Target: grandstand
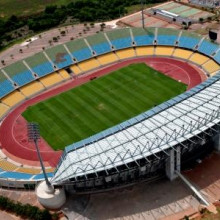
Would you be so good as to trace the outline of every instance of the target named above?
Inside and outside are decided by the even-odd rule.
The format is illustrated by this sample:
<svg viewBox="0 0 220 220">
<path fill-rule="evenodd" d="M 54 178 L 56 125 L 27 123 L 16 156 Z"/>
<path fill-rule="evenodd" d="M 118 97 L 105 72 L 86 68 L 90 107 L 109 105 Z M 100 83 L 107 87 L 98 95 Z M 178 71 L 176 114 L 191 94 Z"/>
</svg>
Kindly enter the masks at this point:
<svg viewBox="0 0 220 220">
<path fill-rule="evenodd" d="M 152 57 L 156 56 L 173 58 L 197 65 L 204 71 L 206 75 L 212 77 L 202 84 L 185 93 L 117 126 L 82 141 L 66 147 L 55 173 L 49 167 L 47 171 L 54 185 L 71 184 L 74 189 L 79 191 L 104 188 L 126 183 L 148 177 L 152 174 L 161 171 L 171 150 L 178 148 L 184 156 L 194 147 L 195 152 L 200 150 L 201 140 L 208 142 L 207 134 L 216 135 L 216 127 L 219 122 L 218 117 L 219 99 L 219 75 L 220 51 L 218 45 L 198 35 L 184 31 L 180 31 L 172 29 L 150 28 L 124 28 L 68 42 L 62 45 L 50 48 L 44 51 L 5 67 L 0 70 L 0 116 L 3 127 L 6 122 L 7 115 L 20 104 L 36 95 L 68 80 L 88 73 L 120 61 L 140 57 Z M 7 179 L 9 185 L 10 181 L 22 181 L 21 187 L 28 183 L 35 184 L 43 178 L 38 167 L 26 167 L 4 158 L 0 160 L 0 185 L 2 184 L 1 179 Z M 23 154 L 11 148 L 5 149 L 11 154 Z M 136 167 L 137 163 L 144 169 L 139 171 Z M 124 148 L 125 142 L 129 152 Z M 165 140 L 169 140 L 169 144 L 165 144 Z M 44 157 L 44 152 L 41 153 L 44 159 L 49 157 Z M 115 175 L 121 171 L 121 176 Z M 104 151 L 101 146 L 106 149 L 106 154 Z M 163 141 L 158 137 L 164 137 Z M 112 138 L 118 141 L 112 142 Z M 27 157 L 27 153 L 21 156 Z M 142 148 L 145 144 L 147 149 Z M 84 152 L 83 158 L 80 153 Z M 142 139 L 138 140 L 140 135 Z"/>
</svg>

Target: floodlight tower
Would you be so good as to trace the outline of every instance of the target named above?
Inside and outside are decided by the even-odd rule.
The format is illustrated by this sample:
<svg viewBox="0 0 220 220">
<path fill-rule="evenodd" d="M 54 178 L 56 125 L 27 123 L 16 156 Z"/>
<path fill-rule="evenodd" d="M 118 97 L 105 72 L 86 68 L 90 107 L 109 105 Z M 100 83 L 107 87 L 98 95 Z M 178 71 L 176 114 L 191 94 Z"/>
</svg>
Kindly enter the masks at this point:
<svg viewBox="0 0 220 220">
<path fill-rule="evenodd" d="M 50 193 L 54 193 L 54 189 L 50 182 L 49 182 L 45 169 L 41 155 L 39 150 L 38 143 L 39 139 L 40 141 L 40 132 L 39 125 L 37 123 L 31 122 L 30 124 L 29 122 L 27 126 L 28 130 L 28 141 L 30 142 L 34 142 L 38 156 L 38 158 L 40 162 L 43 173 L 47 187 L 48 187 L 47 192 Z"/>
<path fill-rule="evenodd" d="M 144 5 L 143 0 L 141 0 L 141 7 L 142 21 L 142 27 L 145 28 L 144 17 Z"/>
</svg>

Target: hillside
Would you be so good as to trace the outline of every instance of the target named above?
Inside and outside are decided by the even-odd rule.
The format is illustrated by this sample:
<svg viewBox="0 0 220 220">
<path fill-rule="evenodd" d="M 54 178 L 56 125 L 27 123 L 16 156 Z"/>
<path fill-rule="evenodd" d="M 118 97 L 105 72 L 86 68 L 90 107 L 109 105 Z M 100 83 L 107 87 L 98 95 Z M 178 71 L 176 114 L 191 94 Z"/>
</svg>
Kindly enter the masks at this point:
<svg viewBox="0 0 220 220">
<path fill-rule="evenodd" d="M 59 5 L 67 4 L 73 1 L 71 0 L 1 0 L 0 3 L 0 18 L 7 18 L 13 15 L 19 16 L 21 15 L 25 16 L 34 14 L 40 12 L 44 10 L 46 6 L 54 4 Z"/>
</svg>

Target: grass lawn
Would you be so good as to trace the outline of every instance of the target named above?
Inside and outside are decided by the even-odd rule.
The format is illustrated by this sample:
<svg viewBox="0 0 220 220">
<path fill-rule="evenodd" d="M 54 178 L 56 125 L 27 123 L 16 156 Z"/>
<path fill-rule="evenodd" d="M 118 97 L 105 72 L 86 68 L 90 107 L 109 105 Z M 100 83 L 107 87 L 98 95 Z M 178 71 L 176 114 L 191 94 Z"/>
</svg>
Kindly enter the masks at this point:
<svg viewBox="0 0 220 220">
<path fill-rule="evenodd" d="M 186 91 L 187 86 L 168 77 L 149 67 L 145 64 L 132 64 L 116 71 L 80 86 L 30 107 L 22 115 L 29 121 L 39 122 L 42 137 L 55 149 L 64 149 L 64 147 L 77 141 L 81 140 L 124 121 L 141 113 L 173 97 Z"/>
<path fill-rule="evenodd" d="M 13 15 L 20 16 L 25 16 L 35 14 L 44 10 L 46 6 L 51 5 L 65 5 L 73 1 L 71 0 L 0 0 L 0 17 L 5 18 L 9 17 Z"/>
</svg>

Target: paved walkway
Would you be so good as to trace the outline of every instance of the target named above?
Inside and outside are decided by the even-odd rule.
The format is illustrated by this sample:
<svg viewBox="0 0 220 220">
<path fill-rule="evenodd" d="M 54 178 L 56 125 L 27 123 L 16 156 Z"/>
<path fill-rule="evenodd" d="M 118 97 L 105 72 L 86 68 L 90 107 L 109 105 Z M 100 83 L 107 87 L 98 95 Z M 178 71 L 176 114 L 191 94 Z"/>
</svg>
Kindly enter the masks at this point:
<svg viewBox="0 0 220 220">
<path fill-rule="evenodd" d="M 135 186 L 105 193 L 91 195 L 90 197 L 86 196 L 74 196 L 68 198 L 68 205 L 64 206 L 63 210 L 70 219 L 92 219 L 96 220 L 113 219 L 142 219 L 153 220 L 166 218 L 171 219 L 167 216 L 176 215 L 183 218 L 186 213 L 195 213 L 200 205 L 198 201 L 192 196 L 189 190 L 179 179 L 172 182 L 166 179 L 151 183 L 142 183 Z"/>
<path fill-rule="evenodd" d="M 170 182 L 167 178 L 150 184 L 142 183 L 135 186 L 120 190 L 97 194 L 89 196 L 69 196 L 67 201 L 69 202 L 63 208 L 63 210 L 70 219 L 75 219 L 79 220 L 84 219 L 100 220 L 109 219 L 119 219 L 128 220 L 132 219 L 163 220 L 175 220 L 183 218 L 185 215 L 192 216 L 196 216 L 199 209 L 201 207 L 200 204 L 190 191 L 180 179 Z M 184 174 L 202 193 L 206 195 L 210 202 L 214 202 L 219 200 L 220 196 L 220 173 L 218 168 L 220 167 L 220 153 L 214 153 L 209 156 L 200 164 L 197 165 L 194 169 L 184 172 Z"/>
<path fill-rule="evenodd" d="M 18 44 L 15 45 L 4 51 L 0 53 L 0 60 L 4 60 L 6 64 L 7 65 L 11 65 L 10 64 L 35 54 L 39 52 L 43 51 L 42 47 L 47 48 L 57 45 L 62 44 L 71 40 L 72 38 L 76 39 L 84 37 L 95 34 L 98 31 L 100 31 L 100 24 L 96 24 L 92 29 L 89 24 L 88 22 L 89 31 L 88 29 L 85 33 L 84 30 L 87 28 L 83 25 L 85 24 L 80 24 L 72 26 L 72 25 L 65 27 L 61 28 L 57 28 L 46 31 L 33 37 L 33 38 L 37 38 L 30 43 L 26 45 L 24 43 Z M 110 25 L 106 26 L 105 31 L 111 30 L 113 26 Z M 53 42 L 53 37 L 57 37 L 58 35 L 60 38 L 57 42 Z M 60 34 L 61 30 L 66 32 L 65 37 Z M 1 62 L 0 64 L 0 68 L 4 67 Z M 49 43 L 50 40 L 52 40 L 52 44 Z M 20 49 L 22 49 L 22 53 L 20 53 Z M 13 57 L 10 56 L 13 55 Z"/>
<path fill-rule="evenodd" d="M 9 213 L 3 212 L 5 211 L 0 211 L 0 219 L 3 220 L 21 220 L 21 218 L 16 216 Z"/>
</svg>

